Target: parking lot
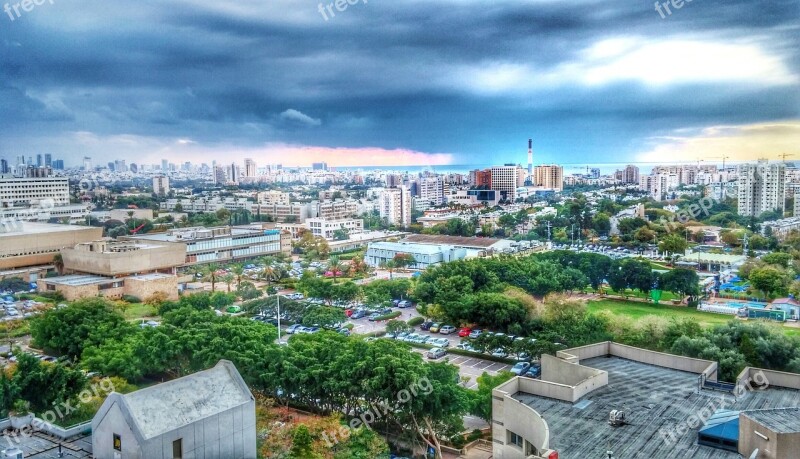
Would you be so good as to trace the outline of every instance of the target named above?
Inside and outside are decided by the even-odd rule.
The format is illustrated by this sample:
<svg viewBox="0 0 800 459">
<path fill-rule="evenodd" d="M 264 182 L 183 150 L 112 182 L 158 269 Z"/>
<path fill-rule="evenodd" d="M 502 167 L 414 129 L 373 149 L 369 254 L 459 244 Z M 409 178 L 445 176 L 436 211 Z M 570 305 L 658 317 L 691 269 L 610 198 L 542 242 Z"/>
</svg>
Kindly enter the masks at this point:
<svg viewBox="0 0 800 459">
<path fill-rule="evenodd" d="M 485 372 L 494 375 L 502 371 L 507 371 L 511 369 L 511 365 L 486 360 L 476 357 L 470 357 L 452 354 L 449 354 L 444 357 L 434 361 L 447 362 L 459 367 L 459 374 L 463 377 L 469 377 L 469 381 L 467 382 L 465 388 L 474 389 L 477 387 L 477 378 Z M 425 349 L 413 348 L 414 351 L 424 355 L 428 351 Z"/>
</svg>

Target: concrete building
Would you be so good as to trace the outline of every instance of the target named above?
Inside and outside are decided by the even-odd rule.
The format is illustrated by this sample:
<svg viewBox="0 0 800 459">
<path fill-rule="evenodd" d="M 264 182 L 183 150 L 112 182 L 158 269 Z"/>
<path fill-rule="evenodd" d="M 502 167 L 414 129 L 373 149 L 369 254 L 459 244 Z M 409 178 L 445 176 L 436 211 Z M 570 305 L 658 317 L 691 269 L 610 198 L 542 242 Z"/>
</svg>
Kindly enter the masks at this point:
<svg viewBox="0 0 800 459">
<path fill-rule="evenodd" d="M 13 224 L 0 225 L 0 270 L 8 270 L 38 266 L 52 266 L 54 258 L 62 249 L 82 243 L 96 240 L 102 237 L 102 228 L 27 222 L 12 222 Z"/>
<path fill-rule="evenodd" d="M 331 220 L 339 220 L 351 218 L 356 216 L 360 213 L 358 203 L 354 200 L 331 200 L 333 201 L 317 202 L 311 202 L 312 211 L 316 217 Z"/>
<path fill-rule="evenodd" d="M 245 158 L 244 162 L 245 166 L 244 177 L 252 178 L 257 176 L 257 165 L 255 161 L 251 158 Z"/>
<path fill-rule="evenodd" d="M 157 272 L 174 274 L 176 267 L 183 265 L 186 259 L 186 247 L 179 244 L 171 244 L 154 241 L 139 241 L 135 240 L 121 241 L 115 241 L 111 239 L 103 239 L 90 242 L 81 243 L 74 246 L 62 249 L 61 253 L 65 272 L 91 274 L 112 277 L 117 277 L 132 274 L 143 274 Z"/>
<path fill-rule="evenodd" d="M 330 220 L 322 218 L 315 218 L 311 219 L 307 219 L 305 223 L 306 228 L 311 231 L 314 236 L 318 236 L 328 240 L 333 240 L 335 236 L 336 231 L 344 231 L 348 234 L 355 234 L 363 232 L 363 220 L 359 219 L 352 219 Z"/>
<path fill-rule="evenodd" d="M 525 170 L 517 165 L 505 165 L 503 166 L 493 166 L 491 169 L 491 189 L 497 191 L 501 195 L 500 199 L 505 199 L 513 202 L 516 198 L 516 189 L 524 185 L 525 177 Z"/>
<path fill-rule="evenodd" d="M 492 172 L 490 168 L 485 170 L 476 170 L 470 171 L 469 178 L 469 185 L 473 187 L 484 187 L 488 189 L 492 189 L 492 180 L 491 182 Z"/>
<path fill-rule="evenodd" d="M 88 274 L 75 274 L 57 277 L 41 278 L 37 280 L 38 290 L 45 292 L 60 292 L 66 300 L 71 301 L 83 298 L 103 296 L 112 299 L 119 299 L 127 295 L 136 297 L 142 300 L 146 300 L 156 294 L 162 295 L 167 299 L 173 301 L 179 299 L 178 278 L 175 274 L 151 273 L 115 278 Z"/>
<path fill-rule="evenodd" d="M 0 207 L 4 208 L 21 207 L 39 205 L 45 200 L 56 206 L 69 205 L 69 182 L 67 177 L 46 177 L 32 178 L 0 177 Z"/>
<path fill-rule="evenodd" d="M 749 456 L 759 447 L 758 458 L 789 458 L 800 448 L 800 422 L 798 418 L 800 375 L 746 367 L 732 384 L 717 382 L 718 363 L 651 351 L 611 342 L 603 342 L 557 352 L 557 356 L 541 355 L 541 379 L 516 377 L 494 389 L 492 400 L 493 457 L 497 459 L 634 457 L 665 458 L 670 457 L 736 459 Z M 729 444 L 720 442 L 710 446 L 702 438 L 703 424 L 710 425 L 712 417 L 723 409 L 737 411 L 738 430 Z"/>
<path fill-rule="evenodd" d="M 154 194 L 163 196 L 169 194 L 170 190 L 170 186 L 169 177 L 162 175 L 158 175 L 153 177 L 153 190 Z"/>
<path fill-rule="evenodd" d="M 378 242 L 369 244 L 365 257 L 365 261 L 369 266 L 378 267 L 393 259 L 397 254 L 409 254 L 414 257 L 415 263 L 407 268 L 411 269 L 424 270 L 431 266 L 446 262 L 464 259 L 467 255 L 466 249 L 445 245 L 421 244 L 402 242 Z"/>
<path fill-rule="evenodd" d="M 533 185 L 538 187 L 555 190 L 559 192 L 563 190 L 564 185 L 563 181 L 563 167 L 556 165 L 541 165 L 534 168 L 533 179 Z"/>
<path fill-rule="evenodd" d="M 627 165 L 623 170 L 619 171 L 618 176 L 618 180 L 625 184 L 634 184 L 638 185 L 640 182 L 640 171 L 638 167 L 634 165 Z"/>
<path fill-rule="evenodd" d="M 785 182 L 786 168 L 785 164 L 779 163 L 770 164 L 767 160 L 760 160 L 755 164 L 745 164 L 738 166 L 738 211 L 739 215 L 758 217 L 764 212 L 776 210 L 783 213 L 785 205 Z"/>
<path fill-rule="evenodd" d="M 766 221 L 761 225 L 762 234 L 766 234 L 769 230 L 777 238 L 782 240 L 792 232 L 800 230 L 800 216 L 791 217 L 777 220 Z"/>
<path fill-rule="evenodd" d="M 385 219 L 391 224 L 405 228 L 411 225 L 411 213 L 412 209 L 411 194 L 407 187 L 402 186 L 398 188 L 389 188 L 382 191 L 379 198 L 379 209 L 380 217 Z"/>
<path fill-rule="evenodd" d="M 210 369 L 123 395 L 115 392 L 109 395 L 92 421 L 92 448 L 94 456 L 99 459 L 136 459 L 219 458 L 253 459 L 257 458 L 255 399 L 233 364 L 222 359 L 217 365 Z"/>
</svg>

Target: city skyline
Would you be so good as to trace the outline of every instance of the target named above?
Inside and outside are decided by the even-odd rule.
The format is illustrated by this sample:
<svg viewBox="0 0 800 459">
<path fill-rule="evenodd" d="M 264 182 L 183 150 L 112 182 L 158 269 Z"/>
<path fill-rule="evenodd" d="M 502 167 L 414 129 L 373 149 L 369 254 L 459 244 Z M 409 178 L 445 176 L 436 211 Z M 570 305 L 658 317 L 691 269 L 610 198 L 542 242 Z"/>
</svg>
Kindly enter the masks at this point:
<svg viewBox="0 0 800 459">
<path fill-rule="evenodd" d="M 712 160 L 727 153 L 732 161 L 800 157 L 800 60 L 795 6 L 790 0 L 762 5 L 745 2 L 696 1 L 663 17 L 649 3 L 635 6 L 614 2 L 505 2 L 492 8 L 473 1 L 454 6 L 444 1 L 427 2 L 422 10 L 405 1 L 386 3 L 356 3 L 325 20 L 314 3 L 302 7 L 292 3 L 210 5 L 194 0 L 184 0 L 181 9 L 167 11 L 155 4 L 131 6 L 120 2 L 91 2 L 84 8 L 53 2 L 2 23 L 0 30 L 3 80 L 0 156 L 7 159 L 48 152 L 75 165 L 82 157 L 138 159 L 142 162 L 210 162 L 216 158 L 256 158 L 260 162 L 284 162 L 287 157 L 299 164 L 326 161 L 342 167 L 525 163 L 528 137 L 534 140 L 534 163 L 588 164 Z"/>
</svg>

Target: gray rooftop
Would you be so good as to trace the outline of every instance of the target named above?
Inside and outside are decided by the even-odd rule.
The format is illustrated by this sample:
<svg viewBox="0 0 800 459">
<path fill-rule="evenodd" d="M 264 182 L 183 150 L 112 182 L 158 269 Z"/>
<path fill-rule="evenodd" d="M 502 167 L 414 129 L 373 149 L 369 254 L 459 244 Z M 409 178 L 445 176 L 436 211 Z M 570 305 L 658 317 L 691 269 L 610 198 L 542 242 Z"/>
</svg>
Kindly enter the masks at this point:
<svg viewBox="0 0 800 459">
<path fill-rule="evenodd" d="M 743 414 L 776 433 L 793 433 L 800 432 L 800 408 L 794 407 L 795 408 L 771 409 L 746 411 Z"/>
<path fill-rule="evenodd" d="M 76 458 L 92 458 L 92 439 L 91 435 L 74 438 L 68 441 L 61 440 L 41 432 L 34 432 L 30 435 L 0 436 L 1 443 L 0 450 L 3 450 L 14 447 L 22 451 L 26 459 L 55 459 L 60 457 L 58 454 L 60 443 L 62 452 L 64 453 L 63 458 L 73 459 Z"/>
<path fill-rule="evenodd" d="M 530 406 L 542 415 L 548 424 L 551 436 L 550 447 L 559 451 L 561 458 L 604 458 L 608 450 L 613 451 L 615 458 L 658 458 L 739 459 L 738 453 L 697 445 L 697 432 L 702 425 L 695 426 L 682 435 L 676 435 L 675 443 L 666 443 L 661 432 L 671 432 L 693 415 L 699 415 L 704 409 L 712 413 L 719 408 L 741 411 L 794 407 L 800 406 L 800 391 L 778 388 L 749 392 L 737 401 L 730 394 L 698 389 L 698 375 L 691 373 L 649 365 L 616 357 L 600 357 L 580 361 L 582 365 L 607 371 L 609 384 L 588 394 L 575 404 L 523 393 L 514 394 L 515 398 Z M 612 427 L 607 422 L 610 410 L 623 409 L 630 424 L 620 427 Z"/>
<path fill-rule="evenodd" d="M 253 397 L 232 363 L 222 360 L 215 367 L 164 383 L 143 389 L 121 396 L 131 416 L 145 439 L 151 438 L 250 402 Z"/>
<path fill-rule="evenodd" d="M 77 286 L 81 286 L 99 284 L 104 284 L 115 281 L 112 278 L 95 275 L 87 275 L 77 274 L 75 275 L 69 275 L 50 278 L 46 278 L 44 279 L 47 283 L 56 285 Z"/>
</svg>

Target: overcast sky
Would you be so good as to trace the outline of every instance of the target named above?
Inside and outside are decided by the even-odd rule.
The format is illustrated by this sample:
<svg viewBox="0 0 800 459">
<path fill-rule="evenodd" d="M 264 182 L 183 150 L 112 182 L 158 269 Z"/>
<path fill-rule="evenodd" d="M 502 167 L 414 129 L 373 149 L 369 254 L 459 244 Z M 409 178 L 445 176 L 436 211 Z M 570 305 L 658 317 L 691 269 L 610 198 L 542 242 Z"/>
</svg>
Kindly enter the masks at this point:
<svg viewBox="0 0 800 459">
<path fill-rule="evenodd" d="M 772 158 L 784 153 L 800 159 L 800 0 L 695 0 L 659 14 L 652 1 L 450 0 L 352 0 L 343 12 L 312 0 L 211 1 L 207 0 L 47 0 L 30 11 L 9 9 L 0 18 L 0 158 L 49 153 L 75 164 L 86 154 L 97 164 L 117 158 L 139 163 L 240 160 L 251 156 L 259 163 L 302 165 L 325 159 L 332 165 L 410 165 L 526 163 L 527 138 L 534 138 L 535 163 L 608 163 L 706 160 Z"/>
</svg>

